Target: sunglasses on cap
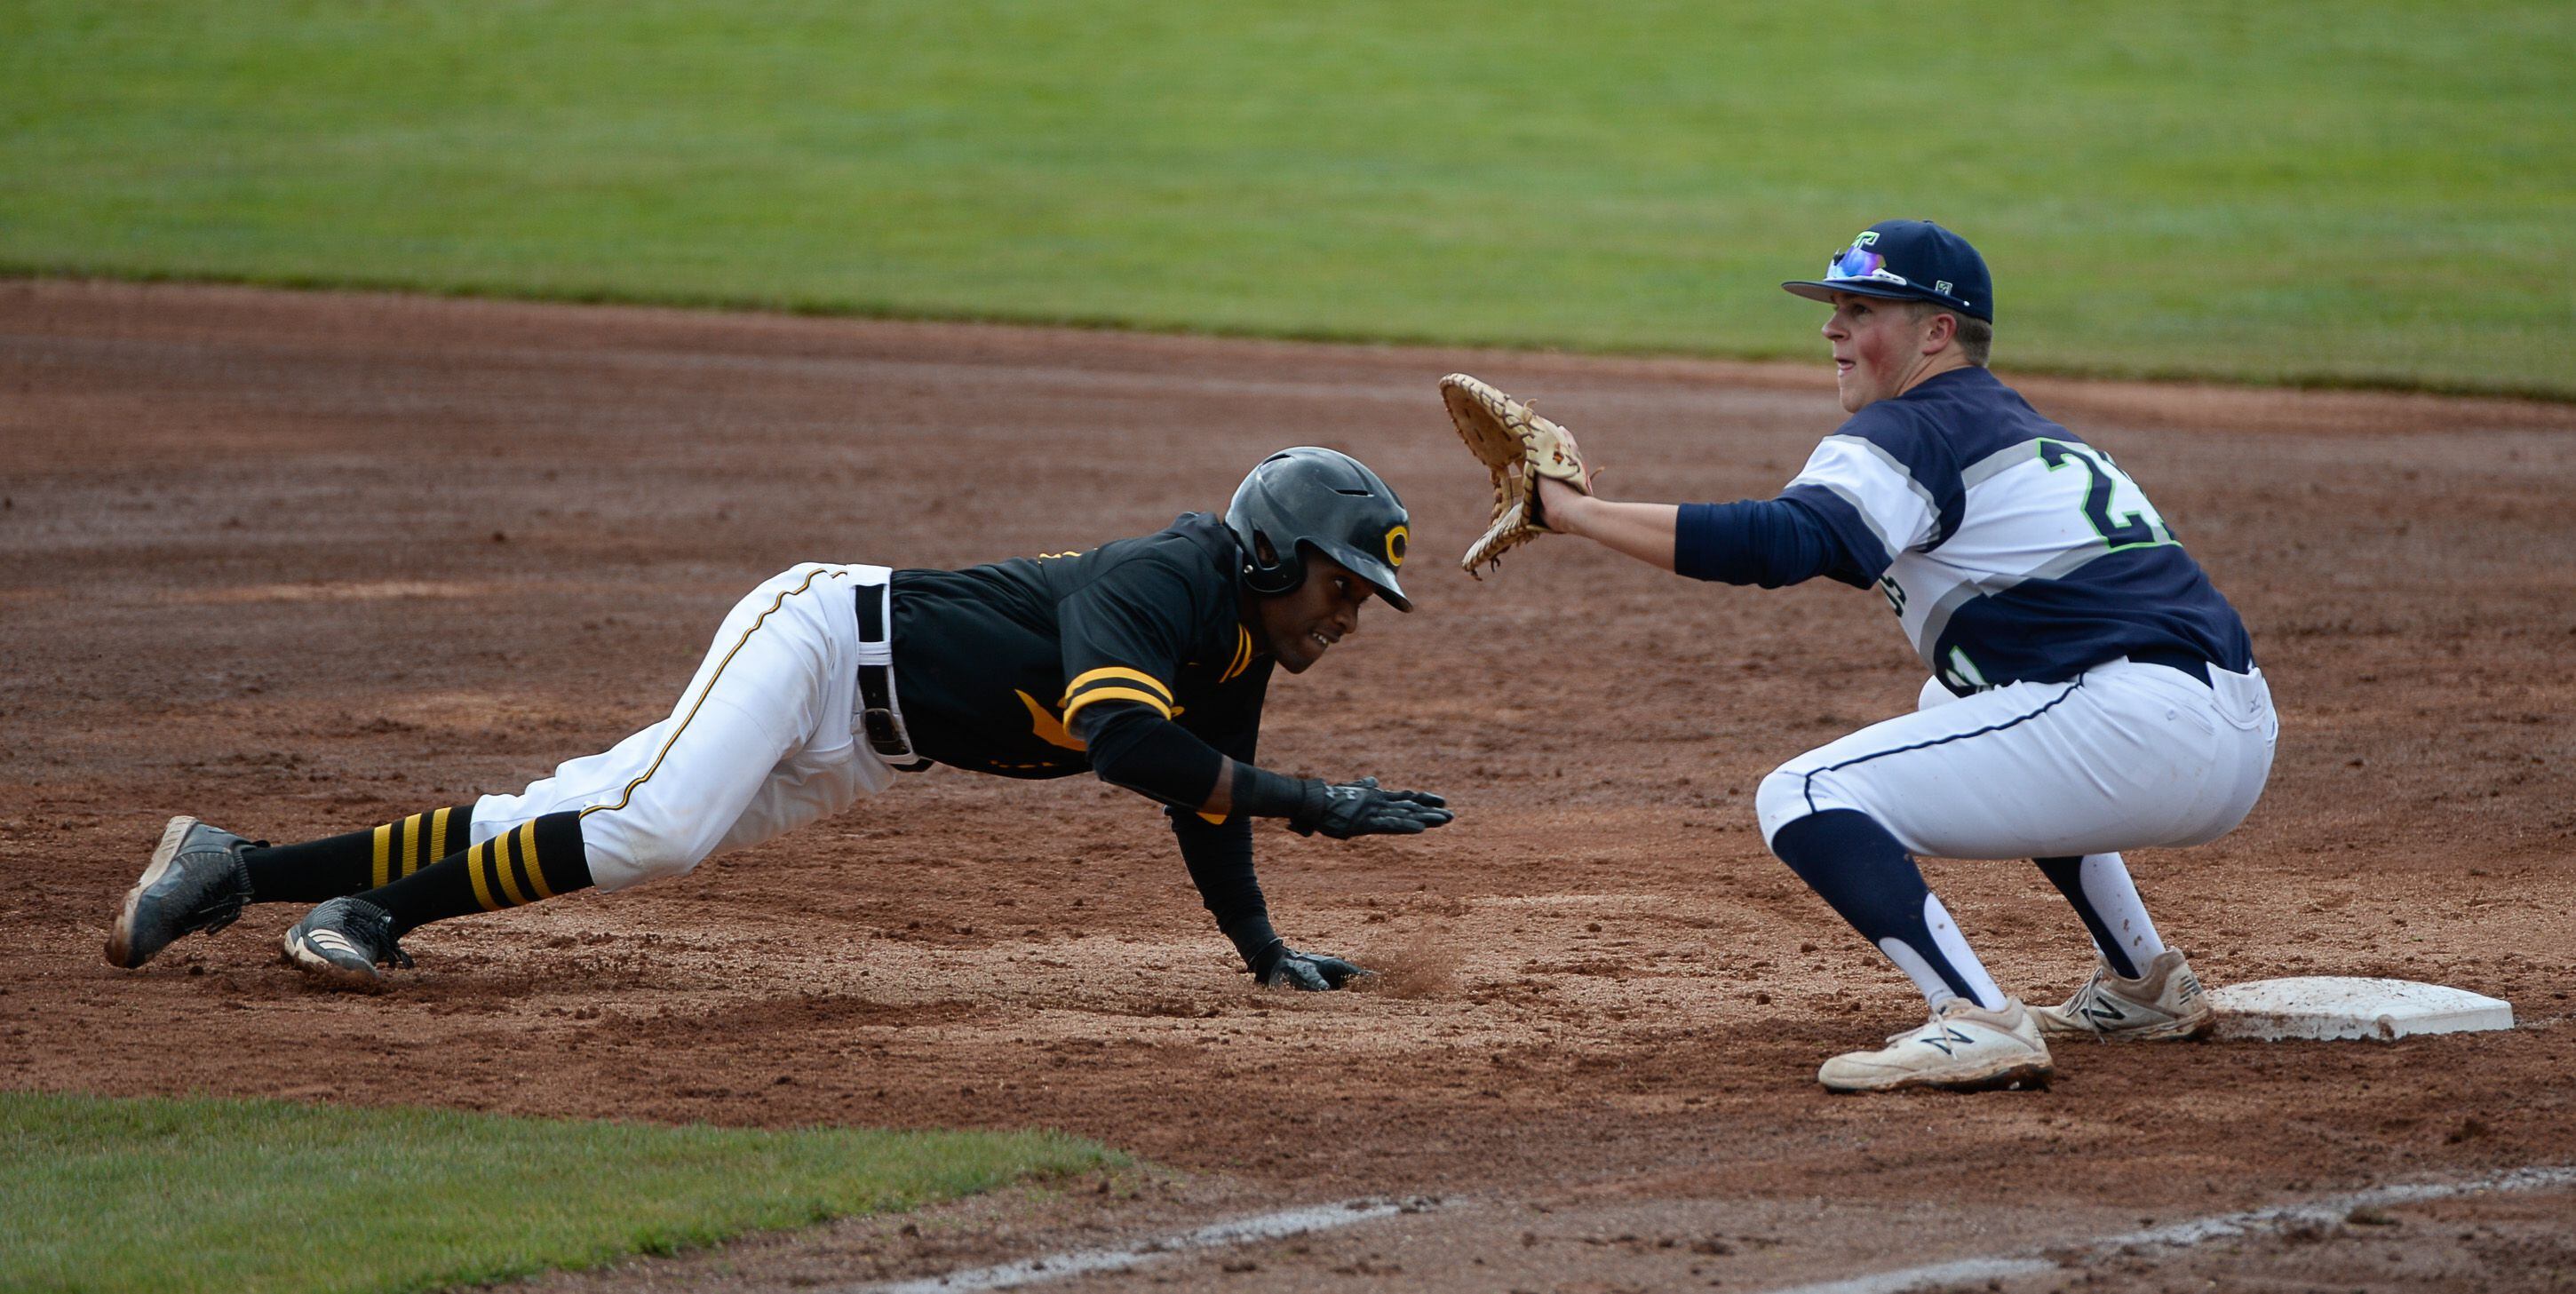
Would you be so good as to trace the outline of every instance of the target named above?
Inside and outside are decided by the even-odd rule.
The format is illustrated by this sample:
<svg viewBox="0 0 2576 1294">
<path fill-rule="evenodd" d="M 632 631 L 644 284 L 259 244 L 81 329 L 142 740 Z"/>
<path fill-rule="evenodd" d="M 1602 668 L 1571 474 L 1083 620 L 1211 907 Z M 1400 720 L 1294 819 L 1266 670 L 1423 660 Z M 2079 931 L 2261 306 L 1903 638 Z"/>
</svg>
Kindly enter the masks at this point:
<svg viewBox="0 0 2576 1294">
<path fill-rule="evenodd" d="M 1830 262 L 1823 279 L 1828 282 L 1843 280 L 1866 280 L 1912 287 L 1908 279 L 1885 268 L 1886 260 L 1884 256 L 1857 243 L 1837 254 Z"/>
</svg>

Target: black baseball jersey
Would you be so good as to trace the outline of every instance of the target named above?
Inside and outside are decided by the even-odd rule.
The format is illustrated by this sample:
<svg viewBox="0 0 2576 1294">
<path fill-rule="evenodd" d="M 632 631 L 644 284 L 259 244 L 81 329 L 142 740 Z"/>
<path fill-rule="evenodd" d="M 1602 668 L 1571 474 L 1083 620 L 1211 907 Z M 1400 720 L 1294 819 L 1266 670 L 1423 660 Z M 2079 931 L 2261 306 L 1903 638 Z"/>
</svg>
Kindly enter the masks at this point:
<svg viewBox="0 0 2576 1294">
<path fill-rule="evenodd" d="M 898 570 L 892 577 L 896 697 L 916 753 L 953 767 L 1013 777 L 1052 778 L 1092 771 L 1090 755 L 1071 725 L 1085 707 L 1110 702 L 1136 703 L 1166 717 L 1228 757 L 1251 764 L 1272 662 L 1244 626 L 1236 541 L 1219 516 L 1190 512 L 1157 534 L 1112 542 L 1090 551 L 1014 559 L 957 570 Z"/>
</svg>

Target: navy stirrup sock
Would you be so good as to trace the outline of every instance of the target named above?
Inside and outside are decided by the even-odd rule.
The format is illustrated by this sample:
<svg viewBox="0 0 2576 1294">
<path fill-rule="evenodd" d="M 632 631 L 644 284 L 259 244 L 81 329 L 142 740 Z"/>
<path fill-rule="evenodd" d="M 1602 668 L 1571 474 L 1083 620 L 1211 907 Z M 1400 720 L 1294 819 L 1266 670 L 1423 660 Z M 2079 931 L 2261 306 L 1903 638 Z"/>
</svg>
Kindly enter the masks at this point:
<svg viewBox="0 0 2576 1294">
<path fill-rule="evenodd" d="M 1869 816 L 1856 810 L 1838 809 L 1809 814 L 1781 827 L 1771 842 L 1772 851 L 1855 929 L 1899 964 L 1932 997 L 1936 984 L 1925 982 L 1928 973 L 1952 994 L 1982 1006 L 2000 1009 L 2003 997 L 1953 928 L 1946 949 L 1931 927 L 1928 914 L 1939 910 L 1916 862 L 1893 836 Z"/>
<path fill-rule="evenodd" d="M 2139 959 L 2140 945 L 2149 953 L 2163 948 L 2131 883 L 2125 880 L 2125 869 L 2116 855 L 2105 857 L 2115 879 L 2105 886 L 2113 892 L 2102 901 L 2112 902 L 2126 924 L 2133 924 L 2138 934 L 2125 938 L 2111 929 L 2111 918 L 2102 911 L 2095 894 L 2084 883 L 2085 856 L 2037 858 L 2032 860 L 2076 910 L 2108 968 L 2122 979 L 2137 980 L 2144 971 Z"/>
</svg>

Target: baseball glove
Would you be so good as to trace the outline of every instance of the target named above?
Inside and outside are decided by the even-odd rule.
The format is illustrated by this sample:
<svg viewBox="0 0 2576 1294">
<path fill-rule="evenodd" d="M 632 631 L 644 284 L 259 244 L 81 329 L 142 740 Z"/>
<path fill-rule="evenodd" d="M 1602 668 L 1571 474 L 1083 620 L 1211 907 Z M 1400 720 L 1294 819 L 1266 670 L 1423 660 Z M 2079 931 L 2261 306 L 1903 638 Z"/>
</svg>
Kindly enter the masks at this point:
<svg viewBox="0 0 2576 1294">
<path fill-rule="evenodd" d="M 1495 488 L 1490 526 L 1463 554 L 1461 568 L 1480 579 L 1479 566 L 1498 566 L 1504 553 L 1549 531 L 1540 508 L 1539 478 L 1552 476 L 1589 495 L 1592 470 L 1584 462 L 1574 436 L 1567 429 L 1535 413 L 1532 407 L 1467 374 L 1451 374 L 1439 380 L 1444 402 L 1464 442 L 1489 471 Z"/>
</svg>

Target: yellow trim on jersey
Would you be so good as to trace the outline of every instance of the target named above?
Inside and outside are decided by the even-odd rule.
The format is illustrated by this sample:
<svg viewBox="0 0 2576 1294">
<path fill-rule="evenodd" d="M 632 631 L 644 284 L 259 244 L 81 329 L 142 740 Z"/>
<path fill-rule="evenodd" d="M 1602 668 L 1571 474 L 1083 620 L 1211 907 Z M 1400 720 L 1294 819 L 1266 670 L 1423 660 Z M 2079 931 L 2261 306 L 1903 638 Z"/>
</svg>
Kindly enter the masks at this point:
<svg viewBox="0 0 2576 1294">
<path fill-rule="evenodd" d="M 502 891 L 507 900 L 507 906 L 518 906 L 527 903 L 513 876 L 511 864 L 512 860 L 511 842 L 513 833 L 505 832 L 493 838 L 493 847 L 494 868 Z"/>
<path fill-rule="evenodd" d="M 489 841 L 472 847 L 467 851 L 467 865 L 470 882 L 477 901 L 485 911 L 496 911 L 502 906 L 494 900 L 484 877 L 483 869 L 491 854 L 494 841 Z"/>
<path fill-rule="evenodd" d="M 1227 814 L 1215 814 L 1202 811 L 1196 815 L 1211 825 L 1222 825 L 1229 819 Z"/>
<path fill-rule="evenodd" d="M 430 821 L 430 846 L 427 857 L 431 863 L 445 858 L 447 853 L 444 847 L 446 841 L 447 821 L 453 809 L 443 807 L 432 813 Z"/>
<path fill-rule="evenodd" d="M 533 819 L 519 828 L 520 841 L 519 854 L 524 872 L 530 888 L 540 900 L 554 897 L 554 893 L 545 883 L 536 849 L 535 827 L 537 823 Z"/>
<path fill-rule="evenodd" d="M 1247 628 L 1238 624 L 1238 642 L 1234 658 L 1219 680 L 1220 684 L 1230 682 L 1248 667 L 1254 655 L 1252 639 Z"/>
<path fill-rule="evenodd" d="M 590 805 L 579 811 L 583 818 L 594 812 L 623 810 L 631 801 L 632 794 L 655 774 L 671 748 L 684 733 L 732 660 L 762 626 L 769 615 L 775 613 L 787 598 L 801 594 L 819 577 L 827 573 L 846 573 L 846 567 L 817 567 L 796 589 L 784 591 L 762 612 L 728 651 L 698 696 L 646 771 L 624 787 L 619 801 L 612 805 Z"/>
<path fill-rule="evenodd" d="M 1064 710 L 1062 720 L 1069 730 L 1075 715 L 1083 708 L 1097 701 L 1110 700 L 1125 700 L 1139 702 L 1153 709 L 1162 717 L 1168 720 L 1173 717 L 1173 709 L 1160 698 L 1142 690 L 1119 687 L 1095 687 L 1073 700 Z"/>
<path fill-rule="evenodd" d="M 1031 716 L 1033 734 L 1049 744 L 1068 750 L 1081 751 L 1086 749 L 1086 743 L 1071 735 L 1060 718 L 1045 707 L 1027 692 L 1014 689 L 1016 694 L 1023 702 Z"/>
<path fill-rule="evenodd" d="M 1123 679 L 1142 683 L 1160 695 L 1166 705 L 1175 699 L 1171 689 L 1161 681 L 1139 670 L 1121 666 L 1109 666 L 1089 670 L 1073 679 L 1065 690 L 1064 699 L 1070 700 L 1074 694 L 1096 680 L 1111 679 Z"/>
<path fill-rule="evenodd" d="M 392 830 L 392 823 L 374 827 L 372 842 L 372 888 L 380 888 L 389 883 L 390 841 Z"/>
</svg>

